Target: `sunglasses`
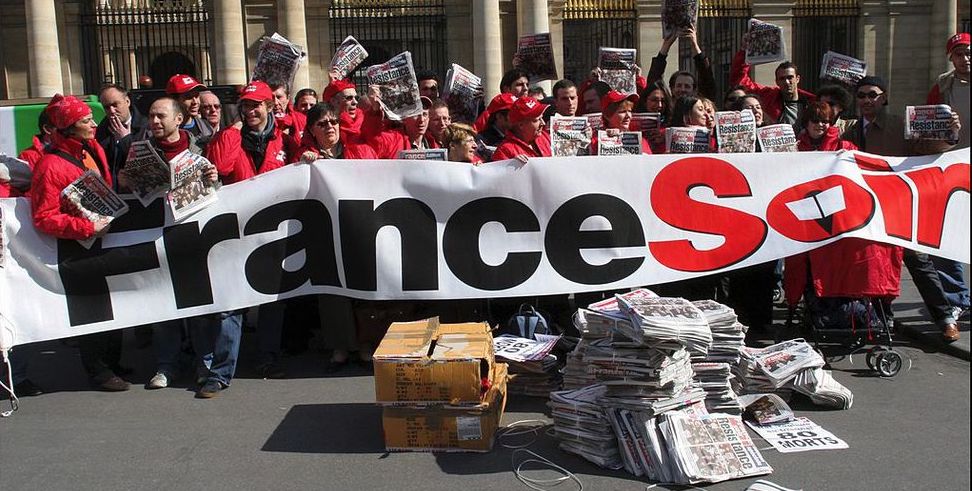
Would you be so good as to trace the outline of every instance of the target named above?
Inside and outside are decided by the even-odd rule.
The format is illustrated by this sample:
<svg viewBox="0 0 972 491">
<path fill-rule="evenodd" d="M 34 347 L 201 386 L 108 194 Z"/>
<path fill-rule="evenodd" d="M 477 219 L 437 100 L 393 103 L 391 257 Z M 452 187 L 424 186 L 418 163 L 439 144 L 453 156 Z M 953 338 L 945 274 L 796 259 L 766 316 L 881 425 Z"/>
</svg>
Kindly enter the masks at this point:
<svg viewBox="0 0 972 491">
<path fill-rule="evenodd" d="M 353 101 L 357 101 L 361 98 L 357 95 L 346 95 L 345 98 L 345 100 L 349 102 Z"/>
<path fill-rule="evenodd" d="M 221 104 L 213 104 L 211 105 L 202 105 L 201 108 L 203 110 L 216 110 L 221 108 Z"/>
<path fill-rule="evenodd" d="M 318 127 L 324 128 L 328 126 L 339 126 L 341 120 L 337 119 L 321 119 L 314 124 Z"/>
<path fill-rule="evenodd" d="M 857 99 L 865 99 L 865 98 L 869 99 L 874 100 L 885 94 L 882 92 L 880 93 L 873 91 L 865 93 L 863 92 L 858 92 L 856 95 Z"/>
</svg>

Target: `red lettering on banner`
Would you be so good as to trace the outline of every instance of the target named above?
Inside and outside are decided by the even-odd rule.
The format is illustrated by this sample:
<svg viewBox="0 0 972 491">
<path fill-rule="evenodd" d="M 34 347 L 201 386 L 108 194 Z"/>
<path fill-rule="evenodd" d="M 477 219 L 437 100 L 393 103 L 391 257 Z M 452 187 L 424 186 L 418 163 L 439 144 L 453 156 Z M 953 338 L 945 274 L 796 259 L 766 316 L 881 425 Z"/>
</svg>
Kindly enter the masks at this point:
<svg viewBox="0 0 972 491">
<path fill-rule="evenodd" d="M 767 226 L 760 218 L 735 209 L 693 200 L 689 194 L 692 189 L 699 186 L 709 187 L 718 198 L 743 197 L 752 197 L 751 188 L 743 173 L 727 162 L 709 157 L 690 157 L 673 162 L 661 170 L 652 183 L 650 195 L 652 209 L 659 218 L 669 225 L 684 230 L 722 236 L 726 240 L 723 244 L 711 250 L 698 250 L 689 239 L 654 242 L 649 243 L 649 250 L 660 263 L 670 268 L 682 271 L 701 272 L 716 270 L 741 261 L 759 249 L 767 236 Z"/>
<path fill-rule="evenodd" d="M 769 203 L 766 213 L 767 220 L 774 229 L 790 239 L 805 242 L 818 242 L 861 228 L 869 222 L 873 215 L 875 207 L 874 199 L 868 191 L 849 178 L 838 175 L 831 175 L 791 187 L 781 192 Z M 817 212 L 803 218 L 798 217 L 789 206 L 817 207 Z M 832 193 L 841 192 L 842 203 L 832 200 Z M 818 196 L 826 196 L 830 198 L 825 204 L 818 201 Z"/>
<path fill-rule="evenodd" d="M 968 163 L 959 163 L 948 166 L 943 170 L 937 166 L 904 173 L 915 183 L 918 193 L 917 232 L 917 240 L 920 244 L 931 247 L 939 248 L 941 244 L 944 222 L 948 204 L 953 193 L 960 191 L 970 192 L 970 167 Z"/>
<path fill-rule="evenodd" d="M 909 185 L 901 176 L 894 174 L 889 175 L 863 175 L 864 180 L 875 194 L 881 206 L 882 215 L 885 223 L 885 230 L 888 235 L 908 240 L 912 240 L 912 222 L 913 194 Z"/>
<path fill-rule="evenodd" d="M 863 170 L 876 171 L 893 171 L 893 169 L 887 161 L 878 157 L 860 154 L 855 152 L 854 157 L 858 167 Z"/>
</svg>

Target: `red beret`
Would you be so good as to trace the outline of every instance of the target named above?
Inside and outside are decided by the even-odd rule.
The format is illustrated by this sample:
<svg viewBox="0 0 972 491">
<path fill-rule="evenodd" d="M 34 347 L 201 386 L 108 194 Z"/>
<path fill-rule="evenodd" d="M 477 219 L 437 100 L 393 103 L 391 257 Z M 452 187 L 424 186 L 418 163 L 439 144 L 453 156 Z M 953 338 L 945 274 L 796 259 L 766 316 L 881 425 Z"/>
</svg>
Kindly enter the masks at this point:
<svg viewBox="0 0 972 491">
<path fill-rule="evenodd" d="M 58 129 L 63 130 L 68 128 L 91 113 L 90 107 L 79 99 L 73 96 L 64 96 L 60 94 L 56 94 L 51 101 L 45 110 L 47 112 L 50 122 Z"/>
<path fill-rule="evenodd" d="M 356 85 L 352 80 L 346 79 L 332 80 L 322 93 L 322 102 L 329 103 L 332 98 L 341 92 L 348 89 L 356 89 Z"/>
</svg>

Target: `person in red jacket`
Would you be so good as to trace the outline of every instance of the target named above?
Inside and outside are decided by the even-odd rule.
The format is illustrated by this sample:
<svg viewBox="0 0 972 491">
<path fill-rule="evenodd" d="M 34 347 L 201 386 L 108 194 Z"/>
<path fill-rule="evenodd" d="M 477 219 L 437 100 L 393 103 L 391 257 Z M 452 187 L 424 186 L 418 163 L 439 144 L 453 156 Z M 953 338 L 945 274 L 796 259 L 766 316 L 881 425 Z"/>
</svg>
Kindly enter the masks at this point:
<svg viewBox="0 0 972 491">
<path fill-rule="evenodd" d="M 799 151 L 823 151 L 858 150 L 855 144 L 840 138 L 840 130 L 832 124 L 836 117 L 833 107 L 822 102 L 812 102 L 805 108 L 801 123 L 803 129 L 797 137 L 797 147 Z"/>
<path fill-rule="evenodd" d="M 239 102 L 242 121 L 224 129 L 214 137 L 207 148 L 207 157 L 216 167 L 223 184 L 232 184 L 277 169 L 290 162 L 286 151 L 283 132 L 276 125 L 271 113 L 273 106 L 273 94 L 268 85 L 260 81 L 253 81 L 242 89 Z"/>
<path fill-rule="evenodd" d="M 39 231 L 58 239 L 79 240 L 89 239 L 106 231 L 107 223 L 90 221 L 61 199 L 61 192 L 88 170 L 97 173 L 111 188 L 111 177 L 106 154 L 95 139 L 96 125 L 90 108 L 82 101 L 72 96 L 62 96 L 58 94 L 54 97 L 46 110 L 51 122 L 58 129 L 52 136 L 52 145 L 35 166 L 31 187 L 32 196 L 31 203 L 34 226 Z M 127 391 L 130 385 L 115 373 L 131 372 L 120 367 L 122 331 L 113 330 L 84 336 L 78 340 L 82 362 L 94 386 L 105 391 Z"/>
<path fill-rule="evenodd" d="M 301 141 L 306 124 L 306 115 L 296 110 L 291 102 L 288 88 L 286 84 L 282 83 L 268 84 L 273 94 L 273 113 L 275 120 L 275 124 L 283 133 L 288 135 L 296 142 Z"/>
<path fill-rule="evenodd" d="M 18 158 L 27 162 L 33 168 L 43 155 L 51 142 L 52 136 L 56 129 L 50 122 L 46 108 L 39 114 L 38 121 L 38 133 L 33 137 L 31 146 L 26 148 L 19 153 Z"/>
<path fill-rule="evenodd" d="M 497 161 L 515 158 L 524 161 L 531 157 L 551 157 L 551 146 L 549 134 L 542 130 L 544 125 L 542 116 L 549 106 L 529 97 L 523 97 L 514 102 L 509 111 L 510 128 L 503 141 L 492 155 L 492 161 Z"/>
<path fill-rule="evenodd" d="M 336 109 L 328 104 L 320 103 L 311 108 L 307 113 L 307 127 L 297 152 L 293 157 L 297 157 L 297 162 L 304 163 L 311 163 L 320 159 L 377 159 L 377 155 L 369 145 L 361 145 L 343 141 L 341 137 L 341 120 Z"/>
<path fill-rule="evenodd" d="M 388 126 L 381 132 L 369 139 L 368 143 L 372 148 L 379 159 L 396 159 L 399 151 L 406 150 L 434 148 L 425 137 L 429 122 L 429 110 L 431 106 L 431 100 L 426 97 L 420 97 L 422 105 L 422 112 L 418 115 L 405 118 L 400 125 Z"/>
<path fill-rule="evenodd" d="M 766 86 L 756 83 L 750 76 L 751 66 L 745 62 L 745 49 L 747 41 L 744 36 L 743 49 L 739 50 L 733 58 L 730 73 L 729 85 L 743 87 L 746 92 L 758 95 L 761 101 L 764 112 L 771 124 L 778 124 L 782 123 L 794 125 L 798 123 L 803 109 L 808 103 L 815 100 L 815 94 L 799 89 L 800 77 L 796 65 L 788 61 L 782 63 L 774 70 L 776 86 Z"/>
<path fill-rule="evenodd" d="M 638 94 L 623 94 L 619 91 L 611 90 L 601 99 L 602 123 L 604 130 L 610 135 L 615 135 L 620 132 L 630 131 L 630 126 L 633 110 L 639 99 Z M 596 132 L 591 141 L 591 155 L 598 155 L 598 140 Z M 647 140 L 641 137 L 642 154 L 653 154 Z"/>
<path fill-rule="evenodd" d="M 380 120 L 366 126 L 364 121 L 371 119 L 366 109 L 359 106 L 360 99 L 354 81 L 336 78 L 336 74 L 332 74 L 331 82 L 322 93 L 321 102 L 329 104 L 338 111 L 341 122 L 341 133 L 342 141 L 351 143 L 364 144 L 375 134 L 380 131 Z"/>
</svg>

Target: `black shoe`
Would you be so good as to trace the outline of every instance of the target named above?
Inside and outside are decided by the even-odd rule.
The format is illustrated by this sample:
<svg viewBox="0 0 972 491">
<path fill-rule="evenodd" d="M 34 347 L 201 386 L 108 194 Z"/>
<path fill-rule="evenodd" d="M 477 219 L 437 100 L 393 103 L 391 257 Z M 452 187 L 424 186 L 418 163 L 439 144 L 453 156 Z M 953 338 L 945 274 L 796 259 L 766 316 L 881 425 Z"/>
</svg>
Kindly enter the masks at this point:
<svg viewBox="0 0 972 491">
<path fill-rule="evenodd" d="M 112 375 L 97 379 L 93 379 L 93 384 L 98 390 L 109 392 L 118 392 L 130 390 L 130 384 L 113 373 Z"/>
<path fill-rule="evenodd" d="M 226 388 L 223 384 L 215 380 L 208 380 L 203 386 L 198 389 L 195 396 L 196 398 L 207 399 L 216 397 L 220 392 Z"/>
<path fill-rule="evenodd" d="M 26 379 L 23 381 L 14 385 L 14 393 L 19 397 L 32 397 L 41 395 L 45 392 L 31 381 Z"/>
<path fill-rule="evenodd" d="M 282 367 L 277 362 L 268 362 L 257 366 L 256 368 L 259 375 L 264 379 L 279 379 L 284 378 L 286 374 Z"/>
</svg>

